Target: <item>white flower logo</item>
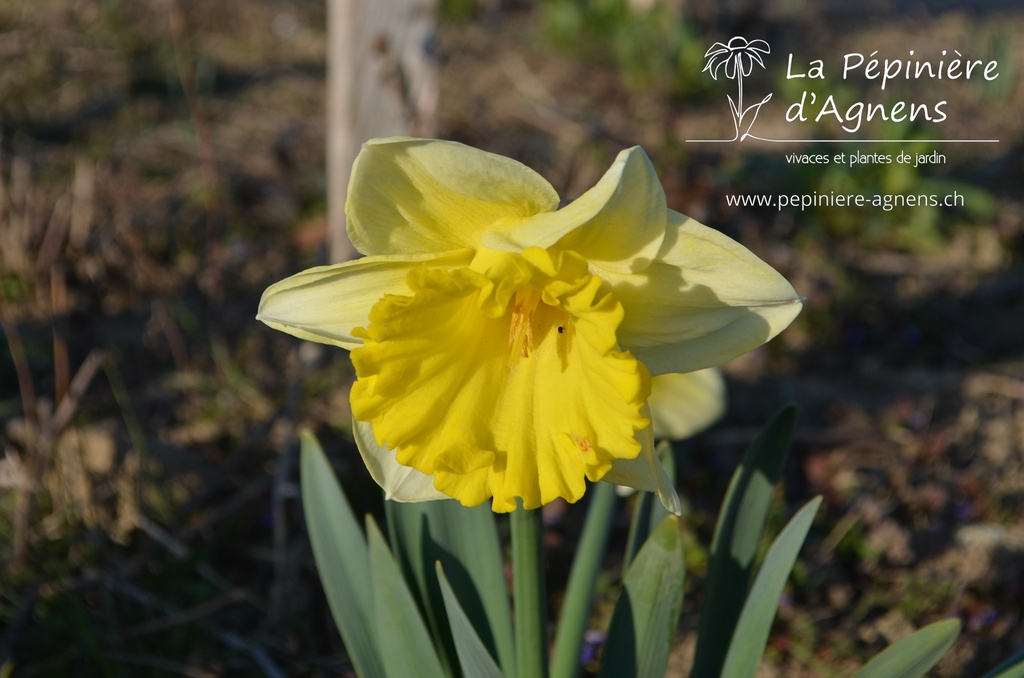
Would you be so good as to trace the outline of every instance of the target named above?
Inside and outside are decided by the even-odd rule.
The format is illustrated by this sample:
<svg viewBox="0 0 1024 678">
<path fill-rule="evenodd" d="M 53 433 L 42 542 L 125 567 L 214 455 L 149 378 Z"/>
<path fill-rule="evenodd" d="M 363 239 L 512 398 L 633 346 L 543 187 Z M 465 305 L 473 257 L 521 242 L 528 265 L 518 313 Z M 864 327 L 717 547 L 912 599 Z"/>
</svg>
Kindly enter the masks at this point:
<svg viewBox="0 0 1024 678">
<path fill-rule="evenodd" d="M 736 132 L 733 140 L 743 140 L 748 136 L 761 106 L 771 99 L 771 93 L 758 103 L 745 108 L 743 106 L 743 78 L 751 74 L 755 63 L 762 68 L 766 68 L 761 55 L 770 53 L 770 48 L 767 42 L 761 39 L 749 40 L 740 36 L 735 36 L 726 43 L 717 42 L 709 48 L 705 55 L 707 62 L 703 71 L 709 72 L 716 81 L 719 71 L 724 70 L 725 78 L 738 80 L 738 96 L 736 102 L 727 94 Z M 744 120 L 750 112 L 749 122 L 744 125 Z"/>
</svg>

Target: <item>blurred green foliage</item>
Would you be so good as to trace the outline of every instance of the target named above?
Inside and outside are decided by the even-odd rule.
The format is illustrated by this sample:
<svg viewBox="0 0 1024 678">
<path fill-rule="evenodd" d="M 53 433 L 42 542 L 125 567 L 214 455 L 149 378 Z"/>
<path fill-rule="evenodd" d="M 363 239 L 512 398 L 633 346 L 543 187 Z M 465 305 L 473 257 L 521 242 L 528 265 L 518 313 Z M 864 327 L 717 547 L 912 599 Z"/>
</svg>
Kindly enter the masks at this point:
<svg viewBox="0 0 1024 678">
<path fill-rule="evenodd" d="M 580 59 L 612 68 L 628 87 L 636 91 L 656 90 L 675 97 L 687 92 L 689 96 L 710 90 L 713 82 L 701 76 L 706 46 L 693 25 L 666 3 L 657 1 L 646 7 L 634 7 L 626 0 L 550 0 L 540 5 L 542 33 L 551 45 Z"/>
<path fill-rule="evenodd" d="M 467 21 L 475 17 L 479 9 L 479 4 L 477 0 L 441 0 L 440 7 L 442 17 L 447 20 L 460 21 Z"/>
</svg>

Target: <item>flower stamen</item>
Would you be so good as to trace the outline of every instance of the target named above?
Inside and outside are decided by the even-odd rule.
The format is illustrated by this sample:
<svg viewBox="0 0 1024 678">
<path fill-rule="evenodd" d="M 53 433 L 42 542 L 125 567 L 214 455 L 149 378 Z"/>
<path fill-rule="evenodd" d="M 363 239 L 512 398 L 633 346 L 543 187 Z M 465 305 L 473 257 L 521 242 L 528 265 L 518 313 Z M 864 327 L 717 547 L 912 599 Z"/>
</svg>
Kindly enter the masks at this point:
<svg viewBox="0 0 1024 678">
<path fill-rule="evenodd" d="M 536 311 L 541 299 L 540 295 L 534 287 L 524 286 L 516 290 L 509 328 L 508 344 L 511 351 L 509 366 L 513 365 L 517 356 L 527 358 L 534 349 L 534 324 Z"/>
<path fill-rule="evenodd" d="M 573 435 L 572 438 L 578 449 L 580 458 L 584 458 L 590 455 L 594 452 L 593 448 L 589 439 Z"/>
</svg>

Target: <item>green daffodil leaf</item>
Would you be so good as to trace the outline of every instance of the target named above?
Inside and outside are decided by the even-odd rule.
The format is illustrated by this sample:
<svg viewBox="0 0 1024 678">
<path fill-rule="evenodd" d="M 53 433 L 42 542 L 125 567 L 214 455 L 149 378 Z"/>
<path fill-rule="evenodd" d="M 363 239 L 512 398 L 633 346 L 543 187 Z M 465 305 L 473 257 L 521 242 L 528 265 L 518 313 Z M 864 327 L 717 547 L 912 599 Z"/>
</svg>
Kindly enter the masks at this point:
<svg viewBox="0 0 1024 678">
<path fill-rule="evenodd" d="M 420 676 L 424 678 L 446 678 L 452 674 L 443 668 L 428 631 L 413 597 L 373 518 L 367 516 L 367 527 L 374 608 L 370 617 L 360 619 L 361 623 L 375 625 L 382 661 L 389 678 L 404 676 Z"/>
<path fill-rule="evenodd" d="M 447 614 L 463 675 L 481 678 L 506 678 L 478 634 L 474 626 L 464 611 L 446 577 L 440 562 L 435 566 Z"/>
<path fill-rule="evenodd" d="M 854 678 L 919 678 L 925 675 L 945 654 L 955 642 L 960 632 L 961 624 L 958 619 L 947 619 L 930 625 L 918 630 L 888 647 L 875 657 L 856 674 Z"/>
<path fill-rule="evenodd" d="M 682 604 L 684 576 L 684 556 L 678 521 L 675 516 L 669 516 L 655 529 L 630 566 L 608 630 L 608 639 L 603 650 L 600 677 L 634 676 L 638 678 L 660 678 L 664 676 Z"/>
<path fill-rule="evenodd" d="M 375 627 L 365 622 L 374 615 L 374 605 L 369 550 L 359 525 L 316 438 L 308 431 L 301 434 L 301 459 L 300 468 L 303 507 L 313 553 L 331 612 L 356 671 L 362 678 L 387 678 L 380 656 Z"/>
</svg>

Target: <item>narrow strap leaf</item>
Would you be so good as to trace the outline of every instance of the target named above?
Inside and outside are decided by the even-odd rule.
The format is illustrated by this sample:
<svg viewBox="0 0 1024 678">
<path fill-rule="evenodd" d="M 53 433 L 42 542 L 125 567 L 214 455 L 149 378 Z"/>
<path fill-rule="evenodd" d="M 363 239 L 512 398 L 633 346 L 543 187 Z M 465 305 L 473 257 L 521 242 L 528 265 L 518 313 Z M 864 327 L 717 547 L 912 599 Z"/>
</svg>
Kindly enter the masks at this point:
<svg viewBox="0 0 1024 678">
<path fill-rule="evenodd" d="M 670 515 L 663 520 L 643 546 L 627 572 L 622 591 L 616 605 L 608 633 L 608 640 L 602 652 L 602 661 L 599 675 L 603 678 L 618 678 L 622 676 L 641 678 L 663 678 L 666 669 L 682 604 L 684 577 L 684 557 L 678 519 Z"/>
<path fill-rule="evenodd" d="M 452 500 L 419 503 L 426 520 L 420 519 L 421 529 L 425 529 L 421 543 L 420 565 L 425 571 L 439 561 L 444 565 L 449 583 L 456 594 L 464 611 L 492 656 L 496 657 L 507 678 L 515 678 L 515 650 L 511 608 L 499 535 L 493 513 L 487 505 L 469 508 Z M 431 594 L 432 605 L 442 603 L 437 609 L 439 615 L 445 614 L 439 590 Z M 426 579 L 436 587 L 436 578 L 432 571 Z"/>
<path fill-rule="evenodd" d="M 372 517 L 367 515 L 367 529 L 374 601 L 374 613 L 371 618 L 361 620 L 364 624 L 371 620 L 375 626 L 383 664 L 389 677 L 417 676 L 425 678 L 445 678 L 447 674 L 443 669 L 426 626 L 399 568 Z"/>
<path fill-rule="evenodd" d="M 1024 678 L 1024 649 L 1021 649 L 999 665 L 986 674 L 983 678 Z"/>
<path fill-rule="evenodd" d="M 515 678 L 515 655 L 509 598 L 498 534 L 493 514 L 487 506 L 467 508 L 452 499 L 414 503 L 385 502 L 388 529 L 393 551 L 424 612 L 436 645 L 443 649 L 441 662 L 453 665 L 457 663 L 456 650 L 447 619 L 447 612 L 434 567 L 438 561 L 446 567 L 449 582 L 461 602 L 464 611 L 490 653 L 498 659 L 508 678 Z"/>
<path fill-rule="evenodd" d="M 505 678 L 505 677 L 475 630 L 473 625 L 460 604 L 456 595 L 445 574 L 441 562 L 436 562 L 436 572 L 463 676 L 475 678 Z"/>
<path fill-rule="evenodd" d="M 771 546 L 752 586 L 740 616 L 725 659 L 722 675 L 732 678 L 752 678 L 756 673 L 762 657 L 785 584 L 788 579 L 807 534 L 822 500 L 818 497 L 805 505 L 789 522 Z"/>
<path fill-rule="evenodd" d="M 942 657 L 954 643 L 960 632 L 961 624 L 958 619 L 948 619 L 925 626 L 888 647 L 875 657 L 857 673 L 855 678 L 919 678 L 927 673 Z"/>
<path fill-rule="evenodd" d="M 315 561 L 331 612 L 356 672 L 363 678 L 385 678 L 385 672 L 380 658 L 374 626 L 365 621 L 373 617 L 374 608 L 368 548 L 359 525 L 316 438 L 308 430 L 301 434 L 300 480 L 303 508 Z"/>
<path fill-rule="evenodd" d="M 757 437 L 745 454 L 730 483 L 716 527 L 712 543 L 704 598 L 702 602 L 693 672 L 694 678 L 717 678 L 722 675 L 722 667 L 750 586 L 755 557 L 761 540 L 775 485 L 779 479 L 795 426 L 797 410 L 794 406 L 787 406 L 774 417 Z"/>
</svg>

